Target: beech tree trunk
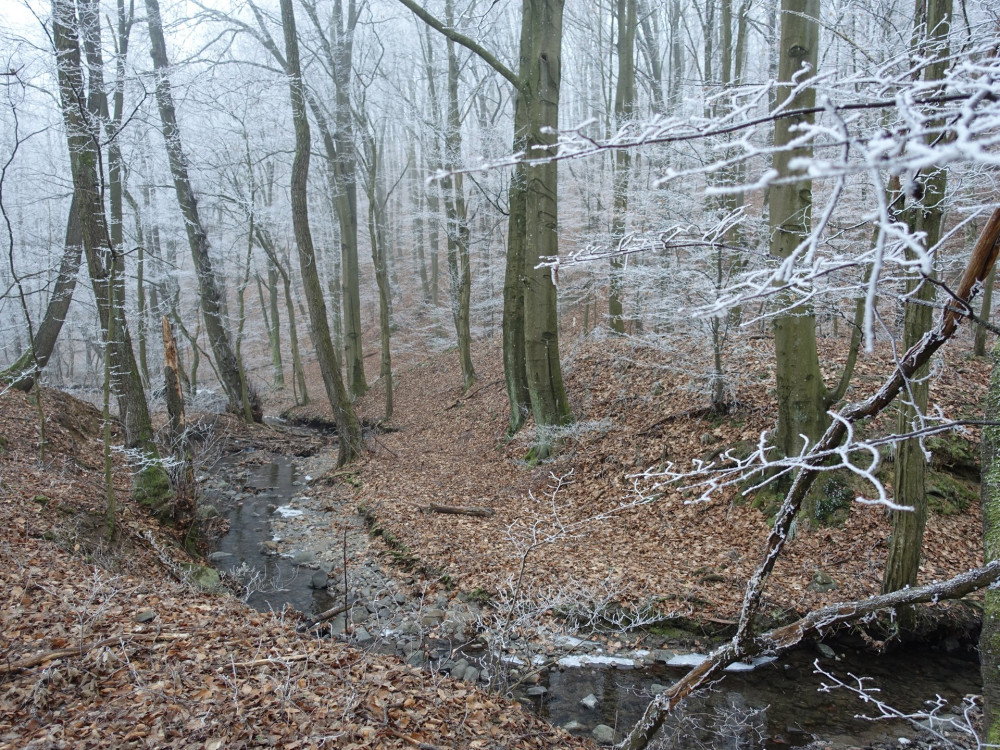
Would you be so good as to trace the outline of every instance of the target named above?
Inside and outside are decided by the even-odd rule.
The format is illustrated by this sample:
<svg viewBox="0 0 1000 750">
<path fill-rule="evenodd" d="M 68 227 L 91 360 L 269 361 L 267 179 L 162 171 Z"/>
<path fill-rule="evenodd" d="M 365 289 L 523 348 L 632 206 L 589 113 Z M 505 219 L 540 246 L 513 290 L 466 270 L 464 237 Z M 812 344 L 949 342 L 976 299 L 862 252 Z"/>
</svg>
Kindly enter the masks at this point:
<svg viewBox="0 0 1000 750">
<path fill-rule="evenodd" d="M 469 254 L 470 235 L 462 174 L 457 170 L 461 162 L 462 145 L 460 112 L 458 98 L 459 76 L 459 65 L 453 40 L 447 38 L 448 79 L 447 111 L 444 144 L 444 166 L 448 174 L 442 183 L 448 217 L 448 260 L 450 275 L 450 293 L 452 314 L 456 332 L 464 391 L 470 389 L 476 378 L 471 355 L 470 305 L 471 299 L 471 272 Z M 446 1 L 446 22 L 453 26 L 453 9 L 451 0 Z"/>
<path fill-rule="evenodd" d="M 183 151 L 180 131 L 168 75 L 169 65 L 158 0 L 146 0 L 147 15 L 151 47 L 150 52 L 156 74 L 156 97 L 168 159 L 178 201 L 183 217 L 198 281 L 202 308 L 209 340 L 216 362 L 218 373 L 229 402 L 230 409 L 248 421 L 261 421 L 262 409 L 258 393 L 246 380 L 242 365 L 236 355 L 231 334 L 225 319 L 224 302 L 211 257 L 209 239 L 200 218 L 197 202 L 190 180 L 187 159 Z M 243 409 L 243 382 L 247 382 L 247 408 Z"/>
<path fill-rule="evenodd" d="M 920 440 L 915 438 L 901 442 L 897 447 L 894 482 L 896 504 L 913 507 L 913 511 L 895 511 L 882 589 L 885 593 L 916 584 L 928 511 L 925 481 L 927 461 Z M 924 234 L 924 248 L 930 253 L 937 247 L 942 235 L 947 174 L 946 169 L 933 167 L 918 174 L 915 179 L 921 187 L 918 198 L 910 209 L 911 225 L 916 234 Z M 936 81 L 944 77 L 947 56 L 947 41 L 951 20 L 951 0 L 918 0 L 914 33 L 918 47 L 929 46 L 929 53 L 938 60 L 925 67 L 924 81 Z M 913 299 L 907 303 L 904 319 L 904 346 L 909 348 L 932 327 L 934 287 L 928 280 L 918 278 L 908 283 L 907 290 Z M 929 365 L 918 371 L 909 385 L 909 400 L 901 405 L 897 426 L 898 434 L 905 434 L 919 427 L 919 418 L 927 409 Z M 898 612 L 903 629 L 914 626 L 912 609 Z"/>
<path fill-rule="evenodd" d="M 988 563 L 1000 560 L 1000 342 L 992 351 L 993 364 L 987 396 L 981 442 L 982 477 L 981 484 L 981 502 L 983 525 L 984 561 Z M 1000 590 L 993 588 L 986 590 L 979 646 L 983 687 L 984 711 L 982 740 L 989 745 L 1000 745 Z"/>
<path fill-rule="evenodd" d="M 286 51 L 285 56 L 295 134 L 295 145 L 290 186 L 293 226 L 298 252 L 300 268 L 309 313 L 311 334 L 328 398 L 338 430 L 339 444 L 338 465 L 344 465 L 360 455 L 363 448 L 360 426 L 342 379 L 341 361 L 331 340 L 321 282 L 319 278 L 308 215 L 307 189 L 310 154 L 310 131 L 307 117 L 294 16 L 291 0 L 280 0 L 281 14 Z"/>
<path fill-rule="evenodd" d="M 616 9 L 618 29 L 617 49 L 618 55 L 618 77 L 615 98 L 615 115 L 616 125 L 619 129 L 633 118 L 636 99 L 634 53 L 637 23 L 637 0 L 618 0 Z M 628 196 L 631 167 L 631 151 L 619 148 L 615 153 L 613 172 L 614 199 L 612 222 L 612 242 L 619 245 L 624 238 L 629 200 Z M 618 334 L 625 334 L 625 323 L 623 315 L 622 292 L 624 261 L 620 256 L 612 256 L 610 263 L 611 269 L 609 299 L 609 324 L 612 331 Z"/>
<path fill-rule="evenodd" d="M 557 294 L 552 271 L 537 267 L 545 258 L 557 256 L 559 249 L 558 226 L 558 166 L 554 161 L 535 163 L 527 167 L 525 241 L 522 272 L 524 281 L 524 359 L 532 411 L 538 433 L 532 458 L 547 458 L 553 446 L 552 428 L 570 423 L 571 414 L 562 377 L 559 350 Z M 525 96 L 529 122 L 527 133 L 528 154 L 533 158 L 554 155 L 558 124 L 559 91 L 561 80 L 561 55 L 563 0 L 524 0 L 520 54 L 522 92 Z"/>
<path fill-rule="evenodd" d="M 0 378 L 8 380 L 11 386 L 23 391 L 28 391 L 33 387 L 52 354 L 71 303 L 79 272 L 82 252 L 82 240 L 77 208 L 77 198 L 74 191 L 67 220 L 64 249 L 55 283 L 42 320 L 28 349 L 14 362 L 0 374 Z"/>
<path fill-rule="evenodd" d="M 100 163 L 100 103 L 86 95 L 76 15 L 71 0 L 53 0 L 53 40 L 55 47 L 61 108 L 66 130 L 81 238 L 95 296 L 101 328 L 107 342 L 114 388 L 127 445 L 141 453 L 133 489 L 134 497 L 162 516 L 171 513 L 172 492 L 169 479 L 159 457 L 153 438 L 153 431 L 141 379 L 139 375 L 123 305 L 116 293 L 117 283 L 115 268 L 119 262 L 117 249 L 111 242 L 102 200 L 101 179 L 97 167 Z M 99 34 L 100 24 L 87 30 L 92 34 Z"/>
<path fill-rule="evenodd" d="M 807 303 L 796 303 L 788 295 L 779 295 L 778 305 L 789 308 L 774 319 L 778 421 L 774 443 L 784 456 L 796 456 L 803 447 L 802 434 L 812 446 L 823 434 L 828 424 L 826 390 L 819 365 L 813 308 Z M 788 147 L 796 136 L 793 127 L 814 122 L 811 114 L 792 118 L 780 118 L 775 123 L 773 169 L 783 177 L 798 177 L 795 181 L 770 187 L 770 253 L 778 259 L 788 258 L 807 236 L 811 228 L 812 183 L 801 171 L 789 168 L 791 160 L 806 160 L 812 157 L 812 147 Z M 814 74 L 817 65 L 819 39 L 818 22 L 820 7 L 819 0 L 781 0 L 781 33 L 779 45 L 779 82 L 777 100 L 780 104 L 787 100 L 792 89 L 790 83 L 806 64 Z M 791 109 L 809 108 L 815 105 L 815 89 L 805 86 L 786 106 Z M 815 513 L 815 507 L 805 507 L 806 518 L 811 519 Z"/>
</svg>

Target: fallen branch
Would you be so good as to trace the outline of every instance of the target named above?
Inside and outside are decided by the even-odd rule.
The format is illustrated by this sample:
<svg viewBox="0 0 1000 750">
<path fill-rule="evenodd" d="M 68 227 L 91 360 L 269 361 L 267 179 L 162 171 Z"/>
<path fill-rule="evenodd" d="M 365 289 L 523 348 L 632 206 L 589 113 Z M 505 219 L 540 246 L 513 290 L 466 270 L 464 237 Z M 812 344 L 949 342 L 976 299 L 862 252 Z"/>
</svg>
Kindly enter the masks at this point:
<svg viewBox="0 0 1000 750">
<path fill-rule="evenodd" d="M 161 641 L 182 640 L 190 637 L 189 633 L 163 634 L 150 634 L 125 633 L 109 637 L 85 645 L 57 649 L 30 656 L 9 664 L 0 665 L 0 675 L 16 673 L 59 659 L 83 656 L 90 651 L 107 645 L 137 641 L 149 641 L 156 642 Z"/>
<path fill-rule="evenodd" d="M 994 211 L 976 243 L 955 295 L 936 327 L 928 332 L 902 356 L 891 374 L 877 391 L 864 401 L 847 405 L 838 413 L 831 413 L 832 422 L 818 442 L 800 459 L 802 463 L 779 511 L 765 545 L 763 560 L 747 583 L 737 631 L 731 642 L 717 650 L 711 659 L 693 669 L 669 690 L 650 703 L 642 718 L 618 747 L 624 750 L 640 750 L 646 746 L 674 706 L 731 663 L 759 653 L 758 638 L 752 635 L 751 628 L 761 605 L 765 585 L 789 537 L 792 524 L 824 461 L 842 442 L 850 426 L 880 413 L 891 403 L 915 374 L 955 332 L 962 315 L 962 305 L 967 307 L 978 284 L 988 276 L 1000 250 L 1000 207 Z M 911 594 L 920 589 L 909 589 L 900 594 Z"/>
<path fill-rule="evenodd" d="M 338 615 L 346 612 L 354 606 L 354 603 L 348 603 L 329 609 L 302 623 L 296 628 L 298 632 L 304 632 L 313 628 L 317 625 Z"/>
<path fill-rule="evenodd" d="M 428 506 L 419 506 L 420 510 L 445 514 L 463 515 L 481 517 L 491 517 L 496 514 L 492 509 L 478 506 L 454 506 L 435 504 L 433 503 Z"/>
<path fill-rule="evenodd" d="M 223 671 L 235 668 L 251 668 L 271 664 L 284 664 L 290 662 L 296 662 L 305 661 L 313 657 L 311 654 L 295 654 L 285 657 L 276 657 L 262 658 L 250 661 L 232 663 L 216 669 L 219 671 Z"/>
<path fill-rule="evenodd" d="M 901 590 L 859 601 L 833 604 L 813 611 L 794 623 L 774 629 L 751 639 L 743 648 L 735 638 L 712 652 L 707 659 L 651 701 L 642 718 L 618 747 L 619 750 L 639 750 L 645 747 L 665 718 L 683 699 L 710 681 L 719 677 L 725 668 L 736 661 L 763 654 L 775 654 L 795 646 L 807 637 L 818 636 L 843 624 L 862 619 L 879 611 L 917 604 L 962 598 L 970 593 L 987 587 L 1000 580 L 1000 559 L 986 565 L 960 574 L 946 581 Z"/>
</svg>

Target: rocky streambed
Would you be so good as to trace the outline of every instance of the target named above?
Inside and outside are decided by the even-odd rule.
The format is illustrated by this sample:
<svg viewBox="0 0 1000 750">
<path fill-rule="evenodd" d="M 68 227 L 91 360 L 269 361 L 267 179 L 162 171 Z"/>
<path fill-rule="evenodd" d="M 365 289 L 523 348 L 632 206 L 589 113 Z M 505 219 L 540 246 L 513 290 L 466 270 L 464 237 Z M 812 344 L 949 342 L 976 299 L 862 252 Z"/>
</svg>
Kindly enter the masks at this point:
<svg viewBox="0 0 1000 750">
<path fill-rule="evenodd" d="M 292 607 L 306 616 L 301 628 L 383 653 L 395 654 L 410 664 L 450 674 L 453 678 L 507 691 L 545 717 L 575 733 L 590 735 L 601 744 L 612 744 L 639 717 L 649 700 L 703 657 L 682 642 L 649 635 L 646 648 L 610 648 L 604 641 L 541 628 L 525 638 L 514 632 L 496 632 L 504 620 L 491 607 L 468 595 L 451 593 L 394 563 L 370 542 L 368 521 L 352 499 L 351 474 L 336 471 L 335 454 L 328 447 L 294 459 L 253 446 L 224 459 L 201 478 L 201 512 L 226 517 L 230 527 L 209 557 L 222 574 L 238 586 L 248 604 L 262 610 Z M 868 675 L 888 703 L 912 712 L 937 694 L 949 702 L 938 710 L 937 729 L 961 736 L 962 731 L 943 722 L 965 719 L 963 697 L 979 691 L 978 667 L 971 654 L 956 643 L 951 651 L 908 652 L 875 659 L 863 649 L 822 646 L 730 668 L 731 674 L 715 689 L 691 704 L 664 733 L 673 738 L 671 747 L 773 748 L 811 745 L 818 747 L 938 747 L 927 727 L 907 721 L 875 722 L 854 717 L 866 707 L 849 689 L 819 692 L 826 679 L 817 669 L 840 675 Z"/>
</svg>

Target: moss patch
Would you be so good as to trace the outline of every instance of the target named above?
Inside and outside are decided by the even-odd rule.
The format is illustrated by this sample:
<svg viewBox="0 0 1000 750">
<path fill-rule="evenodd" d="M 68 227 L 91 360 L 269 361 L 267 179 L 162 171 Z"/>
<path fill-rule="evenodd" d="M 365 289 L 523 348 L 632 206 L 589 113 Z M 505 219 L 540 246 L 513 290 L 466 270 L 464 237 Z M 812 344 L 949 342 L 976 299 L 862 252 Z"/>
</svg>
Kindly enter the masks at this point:
<svg viewBox="0 0 1000 750">
<path fill-rule="evenodd" d="M 978 483 L 956 476 L 950 472 L 931 469 L 928 473 L 926 479 L 926 489 L 929 509 L 933 512 L 942 515 L 955 515 L 965 511 L 970 503 L 975 501 L 979 496 L 980 489 Z"/>
<path fill-rule="evenodd" d="M 132 496 L 134 500 L 147 508 L 160 522 L 168 522 L 173 520 L 174 512 L 174 496 L 169 477 L 160 463 L 156 462 L 142 468 L 135 476 L 132 491 Z"/>
</svg>

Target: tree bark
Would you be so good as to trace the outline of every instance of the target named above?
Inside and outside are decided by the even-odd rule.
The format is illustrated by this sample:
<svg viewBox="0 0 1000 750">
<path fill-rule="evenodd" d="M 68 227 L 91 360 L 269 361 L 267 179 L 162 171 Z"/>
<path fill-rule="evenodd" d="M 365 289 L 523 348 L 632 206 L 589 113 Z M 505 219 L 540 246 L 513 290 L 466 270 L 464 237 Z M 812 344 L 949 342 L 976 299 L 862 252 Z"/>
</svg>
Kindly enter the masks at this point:
<svg viewBox="0 0 1000 750">
<path fill-rule="evenodd" d="M 70 306 L 79 273 L 82 251 L 82 240 L 77 208 L 77 197 L 74 191 L 67 220 L 64 249 L 54 287 L 41 322 L 28 349 L 13 363 L 0 374 L 0 378 L 9 380 L 10 386 L 27 392 L 35 385 L 40 373 L 45 367 L 53 351 Z"/>
<path fill-rule="evenodd" d="M 820 371 L 813 309 L 808 303 L 796 303 L 789 295 L 779 295 L 778 305 L 789 308 L 774 319 L 778 421 L 774 443 L 784 456 L 796 456 L 803 448 L 802 435 L 811 446 L 822 436 L 828 423 L 825 385 Z M 800 169 L 790 169 L 791 160 L 805 160 L 812 156 L 812 146 L 788 147 L 796 136 L 793 127 L 814 122 L 814 115 L 775 120 L 773 169 L 788 182 L 770 188 L 770 253 L 778 259 L 788 259 L 810 232 L 812 200 L 811 182 Z M 789 101 L 794 77 L 801 83 L 803 65 L 809 66 L 808 76 L 814 75 L 817 66 L 819 38 L 818 24 L 820 0 L 782 0 L 779 51 L 779 82 L 777 101 L 792 109 L 809 108 L 815 105 L 815 89 L 807 86 Z M 815 513 L 815 507 L 806 507 L 806 516 L 811 519 Z"/>
<path fill-rule="evenodd" d="M 333 411 L 339 439 L 338 465 L 344 465 L 360 455 L 363 448 L 360 426 L 343 382 L 340 359 L 331 341 L 321 282 L 319 278 L 308 215 L 307 187 L 310 153 L 310 132 L 306 111 L 293 8 L 290 0 L 280 0 L 282 22 L 286 51 L 286 71 L 289 81 L 290 98 L 295 134 L 295 145 L 290 186 L 293 225 L 304 289 L 308 307 L 312 337 L 329 402 Z"/>
<path fill-rule="evenodd" d="M 245 380 L 242 364 L 237 358 L 224 313 L 224 302 L 211 257 L 209 239 L 200 218 L 197 202 L 190 179 L 187 158 L 183 151 L 180 131 L 168 75 L 169 65 L 158 0 L 145 0 L 151 47 L 150 52 L 156 74 L 156 96 L 167 154 L 179 206 L 182 213 L 198 281 L 202 308 L 210 344 L 216 361 L 218 372 L 232 411 L 248 421 L 261 421 L 262 407 L 256 390 L 248 383 L 248 409 L 242 409 L 242 385 Z"/>
<path fill-rule="evenodd" d="M 912 507 L 913 511 L 894 511 L 892 531 L 882 590 L 887 592 L 914 585 L 918 576 L 924 530 L 928 513 L 925 480 L 927 462 L 920 439 L 912 438 L 898 444 L 895 468 L 895 503 Z M 945 169 L 933 167 L 915 176 L 921 186 L 920 197 L 910 209 L 911 225 L 916 235 L 923 234 L 925 251 L 932 254 L 941 240 L 947 173 Z M 951 0 L 918 0 L 914 34 L 918 46 L 931 45 L 931 54 L 938 59 L 924 68 L 924 81 L 936 81 L 943 77 L 951 19 Z M 926 278 L 908 282 L 908 298 L 904 319 L 904 346 L 909 348 L 931 328 L 934 287 Z M 901 407 L 897 428 L 899 435 L 920 427 L 918 420 L 927 408 L 929 366 L 917 371 L 914 381 L 908 384 L 910 398 Z M 908 630 L 914 626 L 912 610 L 901 610 L 899 614 L 901 627 Z"/>
<path fill-rule="evenodd" d="M 637 22 L 637 0 L 616 0 L 616 7 L 618 30 L 617 48 L 618 56 L 618 75 L 615 98 L 615 115 L 616 125 L 619 130 L 633 118 L 636 99 L 634 53 Z M 618 149 L 615 153 L 613 172 L 614 197 L 612 223 L 612 243 L 619 246 L 624 238 L 629 201 L 628 195 L 631 169 L 631 152 L 627 149 Z M 611 330 L 618 334 L 625 334 L 622 298 L 624 262 L 620 255 L 612 255 L 610 260 L 609 323 Z"/>
<path fill-rule="evenodd" d="M 470 235 L 462 174 L 457 170 L 461 162 L 462 139 L 458 97 L 459 77 L 459 65 L 453 39 L 447 39 L 448 84 L 447 109 L 444 143 L 444 167 L 448 174 L 442 181 L 448 219 L 448 259 L 450 275 L 450 292 L 453 321 L 455 325 L 464 392 L 471 388 L 476 378 L 471 355 L 470 305 L 471 301 L 471 272 L 469 254 Z M 453 27 L 453 9 L 451 0 L 446 0 L 446 22 Z"/>
<path fill-rule="evenodd" d="M 996 563 L 1000 558 L 1000 342 L 994 346 L 992 354 L 993 362 L 984 416 L 986 423 L 982 431 L 981 449 L 982 471 L 981 489 L 984 559 L 988 563 Z M 1000 744 L 1000 589 L 987 589 L 983 608 L 982 627 L 979 644 L 984 701 L 983 740 L 990 745 Z"/>
<path fill-rule="evenodd" d="M 76 14 L 70 0 L 53 0 L 53 40 L 55 47 L 61 108 L 66 129 L 81 238 L 92 282 L 102 331 L 108 346 L 114 388 L 128 447 L 136 449 L 141 455 L 133 489 L 134 497 L 162 516 L 172 512 L 170 482 L 157 453 L 147 405 L 122 304 L 117 303 L 115 270 L 118 250 L 111 242 L 103 205 L 100 173 L 101 153 L 99 148 L 101 115 L 99 102 L 86 97 Z M 98 26 L 89 28 L 88 33 L 99 34 Z"/>
<path fill-rule="evenodd" d="M 523 272 L 524 276 L 524 353 L 528 387 L 537 433 L 532 459 L 542 459 L 548 456 L 553 446 L 552 429 L 571 422 L 571 414 L 562 377 L 559 353 L 557 293 L 553 273 L 547 268 L 537 268 L 544 258 L 557 256 L 559 251 L 558 225 L 558 165 L 552 161 L 540 161 L 527 166 L 525 241 Z M 557 137 L 559 94 L 561 78 L 561 55 L 563 0 L 525 0 L 522 21 L 522 37 L 520 58 L 522 87 L 529 117 L 527 136 L 528 156 L 533 159 L 554 156 Z"/>
</svg>

